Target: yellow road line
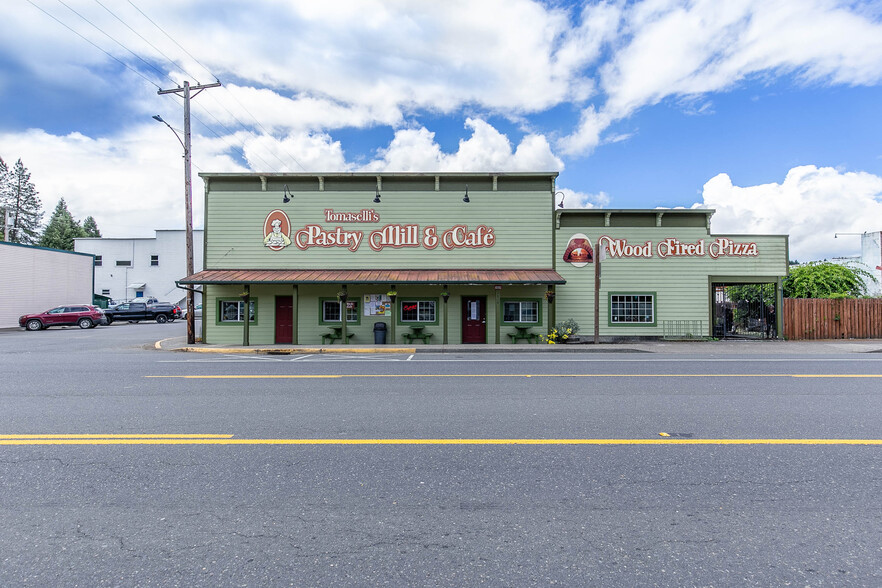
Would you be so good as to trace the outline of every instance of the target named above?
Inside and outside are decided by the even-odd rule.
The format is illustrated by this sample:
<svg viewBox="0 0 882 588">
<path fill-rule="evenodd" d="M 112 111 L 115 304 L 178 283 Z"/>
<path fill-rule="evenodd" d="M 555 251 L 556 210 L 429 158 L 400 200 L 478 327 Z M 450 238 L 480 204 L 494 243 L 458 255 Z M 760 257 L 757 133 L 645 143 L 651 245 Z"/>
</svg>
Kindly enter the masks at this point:
<svg viewBox="0 0 882 588">
<path fill-rule="evenodd" d="M 135 439 L 213 439 L 232 438 L 233 434 L 0 434 L 0 440 L 23 439 Z"/>
<path fill-rule="evenodd" d="M 455 439 L 255 439 L 213 438 L 207 436 L 188 438 L 182 437 L 152 438 L 145 436 L 138 438 L 116 438 L 108 436 L 101 438 L 51 438 L 47 435 L 40 438 L 0 438 L 0 445 L 302 445 L 307 446 L 330 445 L 882 445 L 882 439 L 674 439 L 532 439 L 528 438 L 512 439 L 481 439 L 475 438 Z"/>
<path fill-rule="evenodd" d="M 567 378 L 739 378 L 882 378 L 882 374 L 349 374 L 327 375 L 291 374 L 258 374 L 254 375 L 240 374 L 215 374 L 211 375 L 149 375 L 144 378 L 203 379 L 331 379 L 354 378 L 537 378 L 544 377 Z"/>
</svg>

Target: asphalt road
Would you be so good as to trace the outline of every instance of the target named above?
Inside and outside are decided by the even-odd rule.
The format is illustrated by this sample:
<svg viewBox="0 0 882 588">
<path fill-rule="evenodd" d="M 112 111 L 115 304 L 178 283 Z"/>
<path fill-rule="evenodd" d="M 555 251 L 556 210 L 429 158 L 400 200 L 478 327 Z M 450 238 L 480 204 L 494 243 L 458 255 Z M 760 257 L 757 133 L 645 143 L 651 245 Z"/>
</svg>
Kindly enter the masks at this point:
<svg viewBox="0 0 882 588">
<path fill-rule="evenodd" d="M 682 586 L 877 586 L 882 584 L 882 446 L 855 442 L 830 445 L 829 440 L 882 440 L 882 354 L 718 356 L 706 354 L 473 354 L 233 356 L 154 351 L 153 341 L 183 333 L 184 324 L 140 324 L 82 330 L 0 331 L 0 586 L 275 586 L 340 585 L 447 586 L 451 585 Z"/>
</svg>

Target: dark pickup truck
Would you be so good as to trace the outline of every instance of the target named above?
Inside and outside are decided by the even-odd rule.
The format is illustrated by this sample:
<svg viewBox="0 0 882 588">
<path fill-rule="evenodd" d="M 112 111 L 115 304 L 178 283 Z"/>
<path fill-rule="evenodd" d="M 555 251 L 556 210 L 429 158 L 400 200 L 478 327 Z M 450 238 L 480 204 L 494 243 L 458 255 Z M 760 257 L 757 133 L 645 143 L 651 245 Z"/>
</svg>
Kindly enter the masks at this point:
<svg viewBox="0 0 882 588">
<path fill-rule="evenodd" d="M 157 303 L 153 304 L 137 303 L 132 302 L 120 304 L 104 310 L 108 325 L 115 321 L 125 321 L 136 322 L 142 320 L 154 320 L 158 323 L 166 323 L 180 317 L 181 311 L 178 306 L 166 303 Z"/>
</svg>

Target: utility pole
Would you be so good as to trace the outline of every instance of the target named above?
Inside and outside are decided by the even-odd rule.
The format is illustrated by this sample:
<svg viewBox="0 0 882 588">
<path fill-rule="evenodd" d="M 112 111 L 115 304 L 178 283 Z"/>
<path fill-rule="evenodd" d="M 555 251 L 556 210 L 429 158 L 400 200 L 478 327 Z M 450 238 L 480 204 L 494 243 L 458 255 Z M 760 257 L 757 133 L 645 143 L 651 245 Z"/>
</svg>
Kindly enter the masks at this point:
<svg viewBox="0 0 882 588">
<path fill-rule="evenodd" d="M 191 87 L 188 81 L 184 81 L 183 87 L 158 91 L 159 95 L 174 93 L 183 95 L 184 101 L 184 162 L 185 182 L 186 252 L 187 276 L 194 275 L 192 218 L 192 196 L 191 161 L 190 100 L 204 89 L 221 86 L 220 81 L 210 84 L 195 85 Z M 194 317 L 195 310 L 193 289 L 187 289 L 187 341 L 189 345 L 195 343 Z M 197 92 L 190 96 L 193 89 Z"/>
</svg>

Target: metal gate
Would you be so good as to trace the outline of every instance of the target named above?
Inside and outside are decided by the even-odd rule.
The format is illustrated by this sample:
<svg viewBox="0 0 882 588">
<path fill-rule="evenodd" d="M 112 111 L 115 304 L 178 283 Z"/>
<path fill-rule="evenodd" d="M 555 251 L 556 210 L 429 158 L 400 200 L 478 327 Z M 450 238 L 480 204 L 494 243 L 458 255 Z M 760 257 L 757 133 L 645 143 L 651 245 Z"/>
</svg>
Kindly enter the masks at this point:
<svg viewBox="0 0 882 588">
<path fill-rule="evenodd" d="M 756 339 L 777 338 L 776 319 L 777 315 L 776 300 L 776 283 L 766 283 L 764 284 L 714 284 L 714 336 L 718 338 L 752 338 Z"/>
</svg>

